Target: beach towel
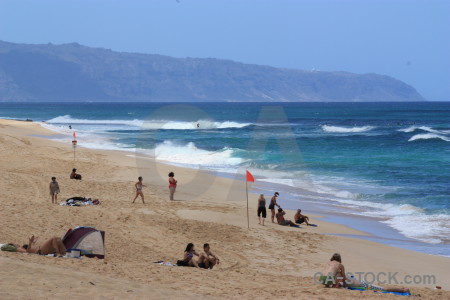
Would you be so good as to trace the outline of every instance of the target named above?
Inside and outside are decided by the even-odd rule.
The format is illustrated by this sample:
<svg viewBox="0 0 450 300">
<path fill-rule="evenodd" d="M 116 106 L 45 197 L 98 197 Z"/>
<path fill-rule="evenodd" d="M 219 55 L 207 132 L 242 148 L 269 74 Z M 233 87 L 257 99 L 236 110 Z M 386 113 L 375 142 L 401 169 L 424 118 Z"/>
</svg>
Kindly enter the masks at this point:
<svg viewBox="0 0 450 300">
<path fill-rule="evenodd" d="M 373 290 L 373 292 L 378 293 L 392 294 L 399 295 L 407 296 L 411 296 L 412 295 L 408 292 L 404 292 L 402 293 L 400 292 L 395 292 L 383 291 Z M 346 287 L 347 289 L 352 290 L 364 291 L 368 291 L 368 289 L 364 287 Z"/>
<path fill-rule="evenodd" d="M 173 264 L 169 262 L 163 261 L 158 261 L 153 263 L 166 266 L 178 266 L 175 264 Z"/>
</svg>

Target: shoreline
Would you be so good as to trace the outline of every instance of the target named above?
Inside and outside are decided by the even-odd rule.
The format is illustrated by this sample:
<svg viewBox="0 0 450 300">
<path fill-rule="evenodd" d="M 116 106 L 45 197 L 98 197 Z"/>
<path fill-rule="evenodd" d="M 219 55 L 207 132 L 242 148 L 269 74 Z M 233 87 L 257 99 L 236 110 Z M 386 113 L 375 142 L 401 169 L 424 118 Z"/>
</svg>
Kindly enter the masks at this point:
<svg viewBox="0 0 450 300">
<path fill-rule="evenodd" d="M 53 235 L 62 235 L 70 226 L 93 226 L 106 232 L 107 256 L 104 261 L 95 259 L 55 259 L 33 255 L 0 252 L 0 261 L 8 260 L 7 268 L 0 274 L 11 279 L 0 283 L 0 290 L 7 290 L 10 297 L 24 296 L 23 284 L 30 284 L 32 279 L 23 277 L 23 272 L 29 272 L 28 265 L 37 265 L 48 277 L 64 269 L 77 271 L 91 277 L 101 273 L 112 278 L 134 282 L 135 290 L 156 285 L 166 292 L 165 296 L 176 298 L 175 291 L 204 298 L 219 297 L 229 299 L 253 297 L 256 289 L 262 297 L 298 298 L 303 299 L 319 298 L 334 299 L 379 298 L 378 294 L 324 288 L 313 281 L 314 274 L 320 271 L 333 252 L 341 252 L 347 270 L 353 272 L 397 272 L 402 276 L 409 275 L 434 274 L 437 281 L 433 284 L 408 285 L 412 292 L 436 298 L 450 296 L 449 291 L 428 289 L 438 285 L 450 290 L 446 274 L 450 266 L 450 258 L 410 251 L 357 238 L 334 236 L 330 234 L 361 235 L 359 231 L 318 218 L 313 220 L 319 227 L 288 228 L 266 222 L 266 227 L 258 226 L 256 216 L 256 196 L 250 199 L 250 230 L 247 229 L 245 199 L 245 188 L 243 184 L 226 178 L 216 177 L 204 172 L 156 163 L 141 165 L 134 159 L 119 151 L 106 151 L 78 148 L 76 166 L 83 177 L 82 182 L 68 179 L 69 172 L 74 165 L 71 146 L 32 135 L 47 135 L 49 131 L 33 123 L 0 120 L 1 160 L 5 170 L 5 178 L 0 183 L 1 208 L 0 229 L 0 242 L 24 241 L 33 233 L 46 238 Z M 209 242 L 224 263 L 210 271 L 197 270 L 190 268 L 173 268 L 152 264 L 156 260 L 175 261 L 180 258 L 187 242 L 194 242 L 199 251 L 203 242 Z M 56 176 L 62 189 L 61 200 L 77 195 L 99 198 L 102 204 L 96 207 L 67 207 L 50 204 L 48 198 L 48 184 L 50 176 Z M 130 204 L 134 194 L 133 185 L 138 175 L 144 176 L 146 203 Z M 173 169 L 180 184 L 174 201 L 168 201 L 166 174 Z M 63 276 L 55 277 L 56 286 L 47 286 L 53 293 L 57 287 L 71 295 L 64 282 L 72 275 L 67 272 Z M 36 298 L 52 295 L 48 290 L 39 290 Z M 100 293 L 107 286 L 94 287 Z M 277 290 L 274 286 L 282 286 L 284 290 Z M 17 189 L 17 183 L 21 183 L 21 189 Z M 292 218 L 292 212 L 288 212 L 288 218 Z"/>
<path fill-rule="evenodd" d="M 388 245 L 432 255 L 436 255 L 446 257 L 450 257 L 449 244 L 434 244 L 408 237 L 402 233 L 397 229 L 382 222 L 383 218 L 355 213 L 348 213 L 349 210 L 361 211 L 361 208 L 353 208 L 340 203 L 334 200 L 325 199 L 316 203 L 307 200 L 303 202 L 293 200 L 297 197 L 304 198 L 312 198 L 319 196 L 318 198 L 331 197 L 331 195 L 326 193 L 321 193 L 294 187 L 287 184 L 266 181 L 262 177 L 249 191 L 250 194 L 257 194 L 269 191 L 273 192 L 287 190 L 288 197 L 280 197 L 286 199 L 287 209 L 291 211 L 290 215 L 294 215 L 296 208 L 301 207 L 303 212 L 314 217 L 320 215 L 324 220 L 341 225 L 346 226 L 359 232 L 359 235 L 352 235 L 352 237 L 375 241 Z M 145 160 L 154 161 L 155 164 L 162 164 L 194 171 L 201 170 L 212 175 L 235 180 L 244 180 L 244 176 L 245 170 L 241 168 L 242 174 L 235 173 L 235 174 L 224 171 L 205 168 L 201 167 L 197 169 L 192 166 L 174 162 L 155 159 L 142 152 L 132 151 L 115 146 L 118 149 L 101 149 L 87 146 L 82 148 L 90 149 L 96 151 L 114 151 L 133 158 L 137 160 Z M 47 127 L 45 122 L 33 122 L 44 128 L 55 133 L 53 137 L 60 139 L 67 136 L 67 132 L 61 131 Z M 323 211 L 323 207 L 333 207 L 334 210 Z M 270 200 L 271 195 L 266 193 L 266 200 Z M 47 136 L 41 136 L 39 137 L 52 140 L 52 138 Z"/>
</svg>

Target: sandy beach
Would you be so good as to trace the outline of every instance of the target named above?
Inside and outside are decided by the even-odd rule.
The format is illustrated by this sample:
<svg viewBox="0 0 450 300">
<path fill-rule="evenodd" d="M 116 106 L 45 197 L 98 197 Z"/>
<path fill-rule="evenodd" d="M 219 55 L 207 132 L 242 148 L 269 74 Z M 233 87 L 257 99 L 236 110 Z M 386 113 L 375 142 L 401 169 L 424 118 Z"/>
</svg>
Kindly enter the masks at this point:
<svg viewBox="0 0 450 300">
<path fill-rule="evenodd" d="M 0 299 L 140 299 L 253 299 L 257 297 L 285 299 L 397 299 L 402 296 L 326 288 L 317 284 L 314 278 L 334 252 L 340 252 L 347 272 L 397 273 L 398 286 L 408 287 L 414 295 L 420 294 L 423 299 L 450 299 L 450 258 L 419 253 L 355 238 L 335 236 L 329 234 L 365 234 L 342 225 L 325 222 L 318 216 L 309 216 L 318 227 L 287 228 L 270 223 L 270 217 L 266 219 L 266 226 L 259 225 L 256 215 L 257 195 L 250 194 L 250 229 L 247 230 L 245 182 L 215 176 L 207 172 L 171 166 L 146 159 L 138 159 L 131 153 L 77 148 L 75 163 L 69 135 L 67 145 L 46 139 L 55 134 L 35 123 L 6 120 L 0 120 L 0 164 L 1 168 L 0 193 L 0 243 L 16 242 L 22 244 L 33 234 L 44 240 L 53 236 L 63 236 L 67 229 L 79 226 L 92 226 L 106 232 L 106 259 L 79 259 L 47 257 L 31 254 L 0 252 Z M 181 257 L 188 242 L 193 242 L 198 252 L 204 243 L 209 243 L 213 252 L 221 258 L 221 264 L 211 270 L 164 266 L 152 263 L 161 260 L 175 263 Z M 49 197 L 48 186 L 51 176 L 56 176 L 61 189 L 60 202 L 75 195 L 98 199 L 102 202 L 99 206 L 72 207 L 52 205 Z M 145 205 L 138 198 L 133 205 L 134 185 L 138 176 L 144 176 Z M 169 201 L 167 175 L 172 170 L 179 183 L 174 201 Z M 420 279 L 429 275 L 435 276 L 436 283 L 401 284 L 405 277 Z M 83 181 L 69 180 L 69 173 L 74 166 L 83 176 Z M 293 211 L 288 211 L 286 219 L 293 219 Z M 442 286 L 443 290 L 435 290 L 434 286 Z"/>
</svg>

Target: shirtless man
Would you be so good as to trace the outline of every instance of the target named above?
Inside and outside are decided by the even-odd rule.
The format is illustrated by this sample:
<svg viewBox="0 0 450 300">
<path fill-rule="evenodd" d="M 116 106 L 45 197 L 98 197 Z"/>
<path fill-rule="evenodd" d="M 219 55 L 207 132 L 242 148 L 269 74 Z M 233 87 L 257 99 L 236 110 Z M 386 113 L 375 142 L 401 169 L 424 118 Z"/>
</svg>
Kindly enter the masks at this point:
<svg viewBox="0 0 450 300">
<path fill-rule="evenodd" d="M 286 213 L 281 209 L 283 208 L 279 208 L 277 213 L 276 216 L 278 224 L 284 226 L 288 226 L 288 225 L 292 227 L 301 227 L 297 225 L 290 220 L 286 220 L 285 221 L 284 216 Z"/>
<path fill-rule="evenodd" d="M 141 197 L 143 204 L 145 204 L 144 200 L 144 196 L 142 190 L 143 187 L 147 187 L 142 183 L 143 179 L 140 175 L 140 177 L 138 177 L 138 182 L 135 183 L 136 193 L 136 195 L 132 203 L 134 203 L 138 196 L 142 196 Z"/>
<path fill-rule="evenodd" d="M 208 269 L 212 269 L 214 265 L 219 264 L 220 262 L 219 258 L 210 251 L 210 247 L 208 243 L 204 243 L 204 250 L 199 256 L 198 262 L 198 266 L 201 268 Z"/>
<path fill-rule="evenodd" d="M 304 221 L 307 225 L 311 225 L 309 223 L 309 217 L 305 216 L 306 215 L 301 214 L 301 209 L 298 209 L 294 217 L 294 219 L 295 223 L 300 224 L 302 224 Z"/>
<path fill-rule="evenodd" d="M 385 291 L 389 292 L 410 293 L 409 289 L 405 288 L 397 288 L 395 287 L 385 288 L 368 283 L 363 280 L 361 282 L 352 277 L 353 278 L 346 278 L 345 268 L 342 262 L 341 257 L 339 253 L 334 253 L 330 260 L 326 265 L 322 274 L 319 281 L 327 287 L 333 287 L 337 288 L 342 287 L 355 287 L 373 290 Z"/>
<path fill-rule="evenodd" d="M 26 244 L 21 247 L 20 245 L 12 244 L 17 248 L 17 252 L 26 253 L 33 253 L 37 254 L 46 255 L 55 253 L 61 256 L 65 255 L 66 249 L 61 239 L 57 237 L 53 237 L 48 240 L 38 247 L 36 244 L 38 238 L 33 235 L 29 239 L 29 244 Z"/>
</svg>

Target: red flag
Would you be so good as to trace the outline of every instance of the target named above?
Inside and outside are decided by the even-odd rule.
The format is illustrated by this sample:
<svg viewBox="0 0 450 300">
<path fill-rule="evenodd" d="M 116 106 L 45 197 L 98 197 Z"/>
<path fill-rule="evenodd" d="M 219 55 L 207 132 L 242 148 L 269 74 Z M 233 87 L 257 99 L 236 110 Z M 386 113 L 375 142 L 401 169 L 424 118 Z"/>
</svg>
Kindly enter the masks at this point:
<svg viewBox="0 0 450 300">
<path fill-rule="evenodd" d="M 76 139 L 76 132 L 74 130 L 73 135 L 74 139 Z"/>
<path fill-rule="evenodd" d="M 246 174 L 246 181 L 249 182 L 253 182 L 255 181 L 253 176 L 247 169 Z"/>
</svg>

